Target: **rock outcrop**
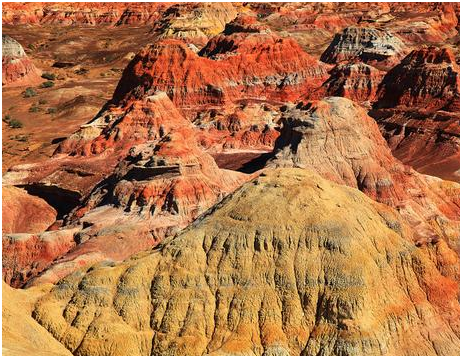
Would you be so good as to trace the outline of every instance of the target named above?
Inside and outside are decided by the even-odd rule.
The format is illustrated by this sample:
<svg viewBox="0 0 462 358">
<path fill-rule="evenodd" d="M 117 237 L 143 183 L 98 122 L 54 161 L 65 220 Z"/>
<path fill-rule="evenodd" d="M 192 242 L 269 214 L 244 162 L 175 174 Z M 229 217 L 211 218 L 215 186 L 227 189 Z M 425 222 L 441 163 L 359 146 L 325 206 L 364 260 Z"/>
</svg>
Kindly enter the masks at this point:
<svg viewBox="0 0 462 358">
<path fill-rule="evenodd" d="M 327 77 L 327 66 L 319 62 L 302 50 L 294 40 L 277 36 L 267 29 L 256 29 L 251 25 L 243 23 L 243 17 L 239 17 L 236 21 L 226 26 L 223 33 L 211 39 L 198 55 L 180 40 L 165 40 L 145 47 L 138 53 L 125 70 L 112 99 L 112 103 L 126 105 L 134 100 L 151 95 L 158 90 L 166 92 L 176 106 L 189 110 L 203 106 L 222 106 L 231 101 L 250 99 L 277 101 L 293 100 L 310 90 L 319 87 Z"/>
<path fill-rule="evenodd" d="M 236 17 L 238 13 L 235 4 L 231 3 L 192 3 L 186 4 L 182 3 L 173 5 L 164 12 L 162 17 L 154 26 L 151 32 L 156 34 L 161 38 L 173 38 L 182 39 L 189 43 L 193 43 L 201 46 L 205 45 L 210 37 L 214 36 L 223 31 L 225 25 Z"/>
<path fill-rule="evenodd" d="M 378 99 L 371 114 L 378 122 L 394 154 L 402 161 L 425 173 L 456 181 L 459 181 L 460 131 L 460 89 L 460 70 L 451 51 L 447 48 L 441 49 L 431 47 L 413 51 L 399 64 L 387 73 L 379 87 Z"/>
<path fill-rule="evenodd" d="M 56 221 L 57 211 L 44 200 L 38 197 L 30 195 L 23 189 L 17 188 L 13 186 L 2 186 L 2 233 L 35 233 L 44 231 Z"/>
<path fill-rule="evenodd" d="M 449 49 L 440 49 L 433 47 L 413 51 L 407 56 L 396 66 L 386 74 L 380 86 L 380 91 L 378 101 L 376 107 L 381 108 L 393 107 L 402 105 L 406 107 L 413 107 L 420 106 L 426 110 L 433 110 L 458 105 L 459 99 L 459 68 L 452 53 Z"/>
<path fill-rule="evenodd" d="M 40 72 L 26 54 L 20 44 L 10 36 L 3 34 L 2 37 L 2 85 L 12 85 L 19 86 L 34 85 L 40 82 Z"/>
<path fill-rule="evenodd" d="M 3 234 L 2 241 L 2 274 L 3 280 L 11 286 L 19 288 L 50 266 L 53 261 L 65 254 L 70 250 L 75 247 L 76 243 L 74 236 L 78 231 L 78 228 L 45 232 L 38 234 Z"/>
<path fill-rule="evenodd" d="M 389 66 L 398 62 L 403 55 L 405 50 L 404 44 L 398 37 L 394 36 L 388 32 L 379 29 L 367 27 L 347 27 L 341 32 L 336 34 L 331 43 L 321 56 L 321 61 L 328 63 L 339 63 L 343 61 L 348 61 L 358 59 L 365 63 L 374 64 L 380 63 L 384 66 Z"/>
<path fill-rule="evenodd" d="M 359 189 L 372 198 L 399 210 L 400 214 L 412 225 L 415 231 L 414 241 L 419 244 L 442 239 L 447 241 L 452 249 L 459 252 L 459 185 L 419 174 L 393 157 L 375 122 L 362 107 L 347 99 L 338 97 L 330 97 L 319 101 L 297 106 L 289 109 L 282 119 L 283 125 L 280 136 L 276 142 L 274 157 L 266 166 L 271 167 L 299 167 L 313 170 L 327 179 Z"/>
<path fill-rule="evenodd" d="M 2 23 L 9 25 L 34 24 L 57 25 L 66 26 L 75 25 L 94 26 L 147 25 L 151 25 L 160 18 L 161 14 L 171 4 L 165 3 L 113 3 L 109 2 L 93 3 L 76 2 L 68 3 L 29 3 L 6 3 L 2 10 Z"/>
<path fill-rule="evenodd" d="M 152 252 L 140 254 L 118 265 L 97 265 L 86 271 L 80 271 L 60 281 L 36 306 L 32 316 L 75 355 L 211 355 L 250 354 L 316 355 L 459 354 L 459 319 L 458 280 L 439 271 L 438 265 L 432 258 L 437 250 L 447 250 L 445 241 L 416 249 L 412 241 L 412 230 L 393 209 L 371 200 L 357 190 L 329 182 L 305 169 L 284 169 L 271 171 L 244 186 L 179 235 Z M 455 261 L 442 263 L 443 268 L 457 263 L 457 257 Z"/>
<path fill-rule="evenodd" d="M 331 71 L 329 79 L 323 84 L 325 91 L 328 96 L 338 96 L 345 97 L 358 102 L 374 102 L 376 98 L 376 93 L 385 73 L 373 67 L 360 62 L 336 65 Z"/>
</svg>

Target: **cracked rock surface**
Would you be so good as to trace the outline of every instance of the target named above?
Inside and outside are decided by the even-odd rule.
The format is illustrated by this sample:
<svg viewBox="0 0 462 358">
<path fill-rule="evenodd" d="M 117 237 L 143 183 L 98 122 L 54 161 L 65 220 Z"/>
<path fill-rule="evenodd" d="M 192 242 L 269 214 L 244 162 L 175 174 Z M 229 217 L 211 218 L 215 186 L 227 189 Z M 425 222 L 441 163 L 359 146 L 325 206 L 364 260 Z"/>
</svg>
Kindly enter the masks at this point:
<svg viewBox="0 0 462 358">
<path fill-rule="evenodd" d="M 32 316 L 72 352 L 78 355 L 113 355 L 292 354 L 296 355 L 452 354 L 459 353 L 459 309 L 457 280 L 441 273 L 437 266 L 450 267 L 451 262 L 437 263 L 435 252 L 448 249 L 444 241 L 417 248 L 412 241 L 412 229 L 392 208 L 372 201 L 359 191 L 327 181 L 307 169 L 270 169 L 228 197 L 174 238 L 165 241 L 154 251 L 139 254 L 120 264 L 99 264 L 85 271 L 79 271 L 60 281 L 36 306 Z"/>
</svg>

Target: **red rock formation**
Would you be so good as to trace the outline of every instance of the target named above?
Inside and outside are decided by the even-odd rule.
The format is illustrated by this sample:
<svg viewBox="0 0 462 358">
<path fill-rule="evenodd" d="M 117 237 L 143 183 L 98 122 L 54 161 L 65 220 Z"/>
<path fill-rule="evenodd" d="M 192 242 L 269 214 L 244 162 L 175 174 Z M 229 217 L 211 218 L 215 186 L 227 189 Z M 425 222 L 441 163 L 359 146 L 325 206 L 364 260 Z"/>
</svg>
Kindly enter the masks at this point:
<svg viewBox="0 0 462 358">
<path fill-rule="evenodd" d="M 440 109 L 451 104 L 454 100 L 454 97 L 459 95 L 459 67 L 455 61 L 454 54 L 447 48 L 440 49 L 432 47 L 422 49 L 413 51 L 401 61 L 402 62 L 388 72 L 380 86 L 380 91 L 378 101 L 376 107 L 380 108 L 393 107 L 401 105 L 408 107 L 421 106 L 427 110 L 431 110 Z"/>
<path fill-rule="evenodd" d="M 450 49 L 440 49 L 432 47 L 413 51 L 398 65 L 387 73 L 379 87 L 378 99 L 374 106 L 377 109 L 371 112 L 381 126 L 382 131 L 395 155 L 404 162 L 425 173 L 439 176 L 443 178 L 458 181 L 459 177 L 460 129 L 460 111 L 459 107 L 460 95 L 459 89 L 460 83 L 459 68 Z"/>
<path fill-rule="evenodd" d="M 25 190 L 10 186 L 2 186 L 2 233 L 37 233 L 45 230 L 55 222 L 57 214 L 55 209 L 42 199 L 28 194 Z"/>
<path fill-rule="evenodd" d="M 105 185 L 98 186 L 88 199 L 86 207 L 78 210 L 79 215 L 103 203 L 111 203 L 127 212 L 134 211 L 141 215 L 156 216 L 162 211 L 179 215 L 185 220 L 189 221 L 214 203 L 223 192 L 228 192 L 242 181 L 245 176 L 238 173 L 232 173 L 220 170 L 211 157 L 202 150 L 197 144 L 193 125 L 176 111 L 177 119 L 169 122 L 167 115 L 163 121 L 157 122 L 158 130 L 155 137 L 144 140 L 145 144 L 140 144 L 131 148 L 128 155 L 119 165 L 112 176 Z M 148 98 L 147 102 L 161 99 L 174 108 L 171 102 L 163 92 Z M 157 128 L 151 122 L 148 127 L 155 133 Z M 116 128 L 123 128 L 123 121 L 117 123 Z"/>
<path fill-rule="evenodd" d="M 292 166 L 313 169 L 327 179 L 357 188 L 375 200 L 396 208 L 415 229 L 415 241 L 419 244 L 445 239 L 456 253 L 459 249 L 459 185 L 419 174 L 393 157 L 390 150 L 381 135 L 376 123 L 363 108 L 347 99 L 338 97 L 330 97 L 322 100 L 288 110 L 283 119 L 283 128 L 275 148 L 275 158 L 268 163 L 268 167 L 283 167 Z"/>
<path fill-rule="evenodd" d="M 323 84 L 326 94 L 330 96 L 339 96 L 348 98 L 358 102 L 375 102 L 378 87 L 385 73 L 371 66 L 361 63 L 349 63 L 338 65 L 330 71 L 330 78 Z"/>
<path fill-rule="evenodd" d="M 266 29 L 257 30 L 244 26 L 240 17 L 238 24 L 228 24 L 223 34 L 211 39 L 198 56 L 182 42 L 173 40 L 166 40 L 146 47 L 140 51 L 125 70 L 113 97 L 112 103 L 127 103 L 151 94 L 157 90 L 165 91 L 178 107 L 221 106 L 230 101 L 248 98 L 283 101 L 296 99 L 303 93 L 320 86 L 327 76 L 326 66 L 318 62 L 306 53 L 291 39 L 278 37 Z"/>
<path fill-rule="evenodd" d="M 321 56 L 321 61 L 328 63 L 339 63 L 343 61 L 349 61 L 358 59 L 365 63 L 372 64 L 378 64 L 388 67 L 397 63 L 404 54 L 405 48 L 401 40 L 390 33 L 382 30 L 370 27 L 347 27 L 341 32 L 336 34 L 331 43 Z"/>
<path fill-rule="evenodd" d="M 104 260 L 122 260 L 142 250 L 155 246 L 165 237 L 183 228 L 247 179 L 245 174 L 219 169 L 212 157 L 198 146 L 194 127 L 175 107 L 165 93 L 158 92 L 141 100 L 134 102 L 125 110 L 115 108 L 101 112 L 99 116 L 62 144 L 59 155 L 49 161 L 56 166 L 42 166 L 42 170 L 27 168 L 30 176 L 23 178 L 20 171 L 6 173 L 6 180 L 39 180 L 38 174 L 44 175 L 39 182 L 50 182 L 50 178 L 56 178 L 69 188 L 82 189 L 84 183 L 72 180 L 70 175 L 86 179 L 85 203 L 73 211 L 65 220 L 66 227 L 83 225 L 76 236 L 77 246 L 57 260 L 29 284 L 53 282 L 83 266 Z M 99 172 L 86 174 L 70 168 L 89 165 L 103 165 Z M 94 180 L 108 176 L 97 185 Z M 114 170 L 111 166 L 120 162 Z M 67 178 L 62 172 L 68 173 Z"/>
<path fill-rule="evenodd" d="M 18 86 L 35 85 L 41 81 L 40 77 L 41 73 L 35 66 L 28 56 L 27 56 L 22 47 L 16 40 L 7 35 L 2 35 L 2 85 L 10 85 Z"/>
<path fill-rule="evenodd" d="M 48 3 L 5 3 L 2 9 L 2 20 L 3 24 L 17 25 L 20 24 L 57 24 L 65 26 L 74 25 L 130 25 L 135 24 L 139 26 L 142 25 L 153 24 L 160 16 L 161 11 L 170 6 L 170 3 L 120 3 L 102 2 L 91 3 L 67 2 L 55 3 L 52 2 Z"/>
<path fill-rule="evenodd" d="M 10 285 L 14 287 L 22 287 L 27 281 L 35 276 L 50 265 L 54 260 L 70 250 L 76 244 L 73 237 L 77 229 L 64 230 L 45 232 L 41 234 L 4 234 L 2 238 L 2 264 L 3 280 Z"/>
<path fill-rule="evenodd" d="M 199 112 L 192 122 L 199 128 L 196 135 L 200 144 L 209 151 L 218 152 L 229 149 L 247 149 L 271 151 L 274 146 L 274 142 L 279 135 L 279 133 L 275 128 L 279 119 L 279 107 L 260 103 L 244 103 L 237 106 L 228 106 L 220 110 L 212 109 Z"/>
</svg>

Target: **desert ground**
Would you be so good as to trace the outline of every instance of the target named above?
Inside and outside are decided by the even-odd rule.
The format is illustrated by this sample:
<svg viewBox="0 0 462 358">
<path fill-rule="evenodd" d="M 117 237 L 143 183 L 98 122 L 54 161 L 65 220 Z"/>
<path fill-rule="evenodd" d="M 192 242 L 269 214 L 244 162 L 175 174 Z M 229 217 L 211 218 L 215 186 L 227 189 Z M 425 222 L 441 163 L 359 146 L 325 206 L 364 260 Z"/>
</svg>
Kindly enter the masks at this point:
<svg viewBox="0 0 462 358">
<path fill-rule="evenodd" d="M 54 3 L 2 3 L 2 348 L 5 355 L 458 355 L 460 351 L 460 9 L 458 3 Z"/>
</svg>

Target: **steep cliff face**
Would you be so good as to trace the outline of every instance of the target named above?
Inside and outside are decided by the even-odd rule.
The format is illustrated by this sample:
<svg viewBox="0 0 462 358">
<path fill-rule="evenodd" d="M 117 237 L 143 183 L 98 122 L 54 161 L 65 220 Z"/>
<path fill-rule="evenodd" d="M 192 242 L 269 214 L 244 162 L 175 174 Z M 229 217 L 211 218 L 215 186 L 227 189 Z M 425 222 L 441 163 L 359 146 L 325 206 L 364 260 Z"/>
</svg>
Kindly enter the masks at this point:
<svg viewBox="0 0 462 358">
<path fill-rule="evenodd" d="M 439 49 L 435 47 L 431 47 L 413 51 L 395 67 L 387 73 L 381 84 L 377 107 L 380 108 L 392 107 L 402 105 L 409 107 L 422 106 L 427 110 L 444 108 L 446 106 L 450 106 L 453 101 L 458 101 L 459 91 L 459 68 L 452 53 L 449 49 Z"/>
<path fill-rule="evenodd" d="M 41 74 L 27 55 L 21 45 L 15 40 L 9 36 L 2 34 L 2 85 L 19 86 L 34 85 L 40 82 L 40 76 Z"/>
<path fill-rule="evenodd" d="M 459 350 L 458 280 L 440 272 L 432 258 L 437 250 L 446 250 L 444 241 L 417 249 L 412 242 L 412 229 L 390 208 L 372 201 L 357 190 L 326 181 L 309 171 L 298 169 L 273 170 L 241 188 L 184 232 L 165 243 L 156 251 L 139 255 L 118 265 L 98 265 L 86 272 L 80 271 L 60 281 L 36 306 L 33 317 L 73 353 L 79 355 L 128 355 L 275 354 L 296 355 L 335 354 L 339 355 L 378 354 L 457 354 Z"/>
<path fill-rule="evenodd" d="M 460 133 L 460 110 L 459 106 L 460 96 L 460 87 L 459 67 L 456 62 L 453 53 L 447 48 L 441 49 L 432 47 L 413 51 L 399 64 L 387 73 L 379 87 L 378 99 L 371 114 L 378 122 L 394 154 L 401 160 L 426 173 L 457 181 L 459 180 Z"/>
<path fill-rule="evenodd" d="M 420 243 L 443 239 L 447 241 L 452 248 L 457 251 L 459 246 L 459 205 L 458 198 L 459 186 L 455 183 L 446 182 L 419 174 L 395 159 L 382 136 L 376 123 L 363 108 L 347 99 L 338 97 L 330 97 L 317 102 L 289 109 L 282 119 L 283 127 L 275 147 L 275 158 L 268 163 L 268 167 L 299 167 L 314 170 L 327 179 L 359 189 L 375 200 L 397 208 L 401 214 L 415 229 L 415 242 Z"/>
<path fill-rule="evenodd" d="M 379 86 L 385 73 L 373 67 L 360 62 L 356 63 L 350 63 L 338 65 L 330 71 L 330 77 L 323 85 L 328 96 L 339 96 L 348 98 L 358 102 L 374 102 L 376 98 L 376 94 Z"/>
<path fill-rule="evenodd" d="M 129 102 L 151 94 L 157 90 L 165 91 L 176 106 L 184 108 L 204 106 L 222 106 L 227 102 L 242 99 L 278 100 L 283 101 L 300 97 L 301 93 L 320 86 L 327 77 L 327 68 L 302 50 L 296 42 L 289 38 L 281 38 L 266 29 L 259 31 L 251 30 L 239 20 L 227 26 L 222 34 L 212 38 L 199 55 L 181 41 L 167 40 L 148 46 L 141 50 L 125 70 L 113 97 L 112 102 L 117 104 Z"/>
<path fill-rule="evenodd" d="M 347 27 L 341 32 L 336 34 L 331 43 L 321 56 L 321 61 L 328 63 L 337 63 L 354 59 L 358 59 L 366 63 L 377 63 L 388 66 L 398 62 L 400 58 L 404 53 L 405 47 L 403 43 L 400 39 L 386 31 L 374 28 L 362 27 Z"/>
</svg>

